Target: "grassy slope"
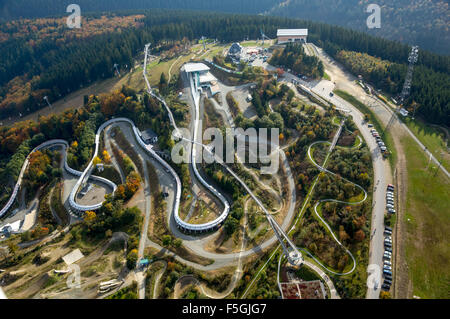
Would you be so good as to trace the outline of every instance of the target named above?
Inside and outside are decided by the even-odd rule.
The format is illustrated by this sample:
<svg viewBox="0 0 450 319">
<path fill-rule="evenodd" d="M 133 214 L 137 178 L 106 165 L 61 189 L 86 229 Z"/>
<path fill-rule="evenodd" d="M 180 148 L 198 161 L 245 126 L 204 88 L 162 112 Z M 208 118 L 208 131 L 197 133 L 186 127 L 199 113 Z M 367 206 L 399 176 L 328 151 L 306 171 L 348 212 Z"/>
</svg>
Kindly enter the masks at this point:
<svg viewBox="0 0 450 319">
<path fill-rule="evenodd" d="M 401 139 L 407 160 L 408 180 L 408 188 L 405 219 L 407 234 L 406 254 L 410 275 L 414 289 L 413 294 L 425 298 L 450 298 L 449 286 L 450 280 L 449 272 L 450 252 L 450 242 L 448 234 L 450 233 L 450 203 L 448 199 L 450 195 L 450 183 L 440 171 L 434 178 L 435 171 L 425 170 L 428 160 L 423 154 L 412 138 L 408 136 Z"/>
<path fill-rule="evenodd" d="M 407 160 L 408 182 L 408 188 L 406 208 L 407 239 L 406 254 L 410 272 L 409 276 L 413 283 L 414 289 L 413 294 L 425 298 L 450 298 L 448 287 L 450 280 L 448 273 L 448 267 L 450 259 L 450 246 L 447 234 L 450 232 L 450 210 L 448 198 L 450 197 L 450 183 L 440 171 L 435 178 L 433 172 L 425 170 L 428 160 L 413 139 L 408 136 L 401 140 Z M 334 92 L 354 105 L 364 113 L 368 114 L 377 131 L 382 132 L 382 127 L 380 122 L 368 107 L 346 92 L 342 91 Z M 421 128 L 423 133 L 418 136 L 423 142 L 427 141 L 427 146 L 436 148 L 440 145 L 438 137 L 425 128 Z M 389 135 L 385 137 L 385 142 L 389 149 L 393 150 L 393 140 Z M 396 163 L 395 157 L 391 158 L 391 163 Z M 419 128 L 412 132 L 417 133 Z"/>
<path fill-rule="evenodd" d="M 442 165 L 448 170 L 450 170 L 450 156 L 447 150 L 447 144 L 445 141 L 443 133 L 439 130 L 428 125 L 420 120 L 413 120 L 409 117 L 403 120 L 408 127 L 414 134 L 433 154 L 438 160 L 441 160 L 441 151 L 447 154 L 443 159 Z"/>
</svg>

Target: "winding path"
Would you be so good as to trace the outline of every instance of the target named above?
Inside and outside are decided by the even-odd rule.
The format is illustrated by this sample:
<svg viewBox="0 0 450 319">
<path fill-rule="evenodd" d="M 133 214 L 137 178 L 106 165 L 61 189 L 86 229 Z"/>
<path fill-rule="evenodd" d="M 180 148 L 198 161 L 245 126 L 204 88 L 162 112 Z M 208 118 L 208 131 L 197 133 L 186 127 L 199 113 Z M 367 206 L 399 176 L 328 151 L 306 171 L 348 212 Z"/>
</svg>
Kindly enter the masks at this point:
<svg viewBox="0 0 450 319">
<path fill-rule="evenodd" d="M 322 218 L 317 210 L 319 205 L 325 202 L 333 202 L 351 205 L 357 205 L 363 203 L 367 198 L 367 192 L 359 185 L 345 178 L 341 177 L 340 178 L 354 185 L 364 193 L 364 197 L 361 201 L 353 202 L 342 201 L 334 199 L 323 199 L 318 201 L 314 206 L 314 211 L 319 220 L 322 222 L 332 236 L 335 241 L 341 246 L 352 259 L 353 263 L 352 269 L 346 272 L 342 273 L 335 272 L 330 270 L 314 257 L 311 253 L 307 252 L 310 257 L 312 258 L 327 271 L 333 274 L 338 275 L 346 275 L 350 274 L 355 270 L 356 266 L 356 260 L 353 255 L 338 239 L 327 222 Z M 311 148 L 315 145 L 321 143 L 329 143 L 325 141 L 318 141 L 311 144 L 308 149 L 308 158 L 312 161 L 313 165 L 323 172 L 329 173 L 334 176 L 338 175 L 321 166 L 315 162 L 311 154 Z M 327 164 L 325 160 L 324 165 Z"/>
</svg>

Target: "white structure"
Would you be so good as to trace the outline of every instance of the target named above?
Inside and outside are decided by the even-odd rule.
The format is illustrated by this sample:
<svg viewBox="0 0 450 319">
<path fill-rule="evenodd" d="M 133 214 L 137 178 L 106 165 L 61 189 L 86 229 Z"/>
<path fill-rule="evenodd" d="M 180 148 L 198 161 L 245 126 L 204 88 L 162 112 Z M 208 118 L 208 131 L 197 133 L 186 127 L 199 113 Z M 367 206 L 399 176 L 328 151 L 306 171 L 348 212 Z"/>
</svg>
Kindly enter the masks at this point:
<svg viewBox="0 0 450 319">
<path fill-rule="evenodd" d="M 70 265 L 78 261 L 84 257 L 84 256 L 80 250 L 81 249 L 76 249 L 71 252 L 63 257 L 62 258 L 64 262 L 68 265 Z"/>
<path fill-rule="evenodd" d="M 402 116 L 406 117 L 410 114 L 409 113 L 406 109 L 402 108 L 401 108 L 399 112 Z"/>
<path fill-rule="evenodd" d="M 280 44 L 294 42 L 298 42 L 307 43 L 308 29 L 278 29 L 277 32 L 278 43 Z"/>
<path fill-rule="evenodd" d="M 2 226 L 0 226 L 0 234 L 14 234 L 19 233 L 20 229 L 22 225 L 22 220 L 18 220 L 12 223 L 6 224 Z"/>
<path fill-rule="evenodd" d="M 7 296 L 6 296 L 0 286 L 0 299 L 7 299 Z"/>
<path fill-rule="evenodd" d="M 220 91 L 216 78 L 209 72 L 210 68 L 206 65 L 202 63 L 188 63 L 184 65 L 184 71 L 190 75 L 192 75 L 192 79 L 194 80 L 194 87 L 196 91 L 203 89 L 209 89 L 212 95 L 214 95 Z"/>
</svg>

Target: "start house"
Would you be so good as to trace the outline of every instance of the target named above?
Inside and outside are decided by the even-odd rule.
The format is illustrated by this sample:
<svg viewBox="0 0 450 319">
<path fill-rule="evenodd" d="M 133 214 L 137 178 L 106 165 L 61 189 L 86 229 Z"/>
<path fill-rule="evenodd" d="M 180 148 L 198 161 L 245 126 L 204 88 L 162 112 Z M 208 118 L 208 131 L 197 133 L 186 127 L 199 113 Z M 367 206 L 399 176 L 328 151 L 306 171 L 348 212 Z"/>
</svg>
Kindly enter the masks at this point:
<svg viewBox="0 0 450 319">
<path fill-rule="evenodd" d="M 298 42 L 307 43 L 308 29 L 278 29 L 277 33 L 278 43 L 280 44 L 292 42 Z"/>
<path fill-rule="evenodd" d="M 184 66 L 184 72 L 192 74 L 194 82 L 195 89 L 198 90 L 204 89 L 205 90 L 209 90 L 212 96 L 221 91 L 218 85 L 217 80 L 209 71 L 209 67 L 202 63 L 186 63 Z"/>
</svg>

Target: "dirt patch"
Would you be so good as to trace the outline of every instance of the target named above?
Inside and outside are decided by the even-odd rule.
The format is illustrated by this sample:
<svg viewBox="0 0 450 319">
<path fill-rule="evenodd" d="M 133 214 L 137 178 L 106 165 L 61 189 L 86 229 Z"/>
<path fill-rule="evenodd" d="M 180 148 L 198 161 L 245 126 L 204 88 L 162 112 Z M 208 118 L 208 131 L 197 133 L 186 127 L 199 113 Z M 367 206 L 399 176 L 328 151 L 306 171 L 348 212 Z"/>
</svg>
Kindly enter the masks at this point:
<svg viewBox="0 0 450 319">
<path fill-rule="evenodd" d="M 409 278 L 408 273 L 408 267 L 405 254 L 407 236 L 405 226 L 405 205 L 402 203 L 406 203 L 408 187 L 408 175 L 405 154 L 400 139 L 404 134 L 401 133 L 397 134 L 392 134 L 397 154 L 397 163 L 394 177 L 397 191 L 397 218 L 394 235 L 394 245 L 395 250 L 394 254 L 395 258 L 394 263 L 394 285 L 393 294 L 396 299 L 404 299 L 412 297 L 412 282 Z M 422 241 L 418 240 L 414 242 L 418 245 L 421 245 Z M 418 227 L 418 233 L 420 233 L 420 227 Z M 403 132 L 400 130 L 396 130 L 396 132 Z M 420 234 L 417 238 L 421 238 Z"/>
</svg>

